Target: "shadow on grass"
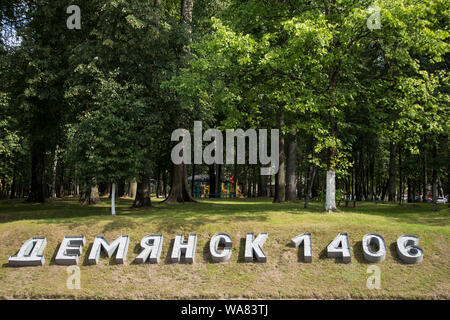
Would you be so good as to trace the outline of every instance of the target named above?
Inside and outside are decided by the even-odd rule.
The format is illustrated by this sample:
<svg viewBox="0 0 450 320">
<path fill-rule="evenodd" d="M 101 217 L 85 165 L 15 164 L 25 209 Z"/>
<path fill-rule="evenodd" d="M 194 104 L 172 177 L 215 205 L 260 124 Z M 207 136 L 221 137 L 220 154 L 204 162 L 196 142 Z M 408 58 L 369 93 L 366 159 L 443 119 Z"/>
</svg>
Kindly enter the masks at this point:
<svg viewBox="0 0 450 320">
<path fill-rule="evenodd" d="M 436 226 L 446 226 L 450 224 L 450 210 L 446 204 L 442 204 L 438 205 L 438 211 L 434 211 L 431 203 L 405 203 L 400 205 L 397 203 L 383 203 L 375 204 L 371 202 L 362 202 L 356 207 L 341 208 L 342 212 L 349 213 L 383 216 L 391 219 L 395 222 L 417 224 Z"/>
<path fill-rule="evenodd" d="M 389 250 L 391 255 L 396 263 L 398 263 L 404 265 L 408 265 L 408 264 L 402 261 L 399 257 L 397 251 L 397 246 L 396 242 L 392 242 L 389 246 Z"/>
<path fill-rule="evenodd" d="M 328 257 L 327 251 L 328 243 L 320 252 L 319 254 L 319 258 L 320 260 L 325 259 L 333 259 Z M 344 262 L 342 258 L 336 258 L 338 257 L 334 258 L 334 261 L 337 264 L 350 264 L 345 262 Z"/>
<path fill-rule="evenodd" d="M 296 248 L 294 244 L 291 242 L 290 242 L 286 244 L 286 247 L 291 248 L 295 248 L 293 249 L 297 250 L 297 262 L 304 263 L 308 263 L 310 262 L 306 262 L 305 259 L 304 255 L 305 249 L 303 242 L 302 243 L 299 247 Z"/>
<path fill-rule="evenodd" d="M 51 259 L 49 265 L 57 265 L 56 261 L 56 257 L 59 250 L 61 246 L 61 243 L 59 243 L 54 251 Z"/>
<path fill-rule="evenodd" d="M 363 250 L 362 241 L 358 241 L 353 245 L 352 252 L 352 253 L 355 259 L 361 264 L 370 264 L 370 262 L 366 261 L 364 257 Z"/>
<path fill-rule="evenodd" d="M 156 224 L 161 231 L 170 232 L 182 225 L 193 229 L 201 225 L 220 222 L 247 221 L 263 222 L 268 220 L 268 216 L 273 213 L 282 212 L 288 214 L 299 215 L 323 212 L 323 204 L 318 202 L 311 202 L 308 209 L 303 209 L 303 203 L 272 203 L 272 198 L 226 199 L 216 199 L 200 200 L 196 203 L 162 203 L 162 201 L 152 201 L 153 207 L 149 209 L 131 209 L 133 200 L 121 198 L 117 202 L 117 216 L 111 216 L 108 199 L 102 199 L 101 204 L 90 206 L 82 206 L 75 198 L 64 198 L 42 204 L 32 204 L 21 201 L 0 201 L 0 223 L 22 220 L 38 220 L 38 223 L 69 223 L 69 227 L 76 227 L 82 225 L 88 226 L 97 220 L 112 220 L 104 227 L 104 231 L 118 230 L 122 228 L 135 228 L 139 223 L 128 218 L 141 218 Z M 419 224 L 437 226 L 445 226 L 450 224 L 450 211 L 445 204 L 439 206 L 439 212 L 433 212 L 429 203 L 423 203 L 398 205 L 393 203 L 376 204 L 362 202 L 356 207 L 342 208 L 341 212 L 345 215 L 345 213 L 384 216 L 395 222 Z"/>
<path fill-rule="evenodd" d="M 170 242 L 167 253 L 166 253 L 164 261 L 164 264 L 173 264 L 175 263 L 171 261 L 171 254 L 173 250 L 175 239 L 171 239 Z"/>
<path fill-rule="evenodd" d="M 213 261 L 210 252 L 210 240 L 208 240 L 204 246 L 202 252 L 202 256 L 204 261 L 210 263 L 217 263 Z"/>
<path fill-rule="evenodd" d="M 90 243 L 85 252 L 84 257 L 82 264 L 84 266 L 90 266 L 89 261 L 89 255 L 91 251 L 93 246 L 93 242 L 91 243 Z"/>
</svg>

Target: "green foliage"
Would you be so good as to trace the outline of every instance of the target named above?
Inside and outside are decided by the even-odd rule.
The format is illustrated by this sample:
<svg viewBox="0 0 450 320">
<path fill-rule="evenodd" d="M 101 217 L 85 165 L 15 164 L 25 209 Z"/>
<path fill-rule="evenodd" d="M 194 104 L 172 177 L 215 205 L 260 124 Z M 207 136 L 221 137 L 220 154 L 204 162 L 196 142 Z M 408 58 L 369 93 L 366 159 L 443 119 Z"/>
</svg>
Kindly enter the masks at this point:
<svg viewBox="0 0 450 320">
<path fill-rule="evenodd" d="M 363 134 L 387 136 L 415 153 L 423 141 L 423 134 L 443 134 L 448 122 L 448 96 L 442 93 L 440 86 L 449 80 L 442 72 L 442 67 L 434 70 L 430 66 L 441 62 L 449 51 L 447 26 L 441 24 L 449 6 L 443 1 L 430 0 L 425 3 L 409 1 L 379 1 L 375 3 L 381 10 L 381 30 L 369 30 L 366 25 L 369 3 L 362 1 L 339 1 L 333 8 L 325 1 L 303 2 L 297 1 L 283 2 L 279 1 L 269 2 L 253 0 L 245 2 L 235 1 L 217 18 L 212 18 L 211 32 L 191 46 L 193 58 L 181 75 L 173 79 L 166 85 L 180 95 L 183 107 L 187 110 L 196 110 L 203 114 L 222 118 L 223 128 L 236 127 L 273 127 L 276 113 L 282 111 L 287 117 L 282 133 L 297 130 L 318 139 L 314 149 L 317 155 L 312 161 L 318 165 L 337 167 L 339 176 L 345 176 L 352 164 L 349 160 L 353 148 Z M 330 160 L 326 152 L 331 149 L 339 150 Z M 331 118 L 336 124 L 337 132 L 333 134 Z"/>
<path fill-rule="evenodd" d="M 100 80 L 91 101 L 90 109 L 79 116 L 78 123 L 73 126 L 70 143 L 73 147 L 76 157 L 79 162 L 79 175 L 87 182 L 93 181 L 102 182 L 113 182 L 128 179 L 137 176 L 142 167 L 144 150 L 139 143 L 140 136 L 138 131 L 139 121 L 144 109 L 144 105 L 137 97 L 139 93 L 139 88 L 131 88 L 123 86 L 116 82 L 117 74 L 110 74 Z"/>
<path fill-rule="evenodd" d="M 118 182 L 140 177 L 144 171 L 165 172 L 170 169 L 170 133 L 178 127 L 191 128 L 194 120 L 201 120 L 208 126 L 220 129 L 241 128 L 280 128 L 283 135 L 295 132 L 298 140 L 299 170 L 304 175 L 311 163 L 322 169 L 336 169 L 339 182 L 348 181 L 364 166 L 372 166 L 379 185 L 385 185 L 390 142 L 399 148 L 405 177 L 418 180 L 423 162 L 443 175 L 448 164 L 449 114 L 449 2 L 444 0 L 379 0 L 374 2 L 354 0 L 327 1 L 195 0 L 192 26 L 180 22 L 180 0 L 165 0 L 157 7 L 154 0 L 81 0 L 82 30 L 68 30 L 65 25 L 68 0 L 54 1 L 12 1 L 0 7 L 0 30 L 16 31 L 22 41 L 16 46 L 8 45 L 3 32 L 0 50 L 0 170 L 4 180 L 12 181 L 16 167 L 27 180 L 31 156 L 45 160 L 43 171 L 48 178 L 56 144 L 62 151 L 59 161 L 66 164 L 85 184 Z M 374 4 L 380 9 L 381 29 L 368 30 L 367 20 L 371 14 L 367 9 Z M 239 174 L 251 179 L 255 178 L 250 168 L 235 168 Z M 280 113 L 284 115 L 284 123 L 278 122 Z"/>
</svg>

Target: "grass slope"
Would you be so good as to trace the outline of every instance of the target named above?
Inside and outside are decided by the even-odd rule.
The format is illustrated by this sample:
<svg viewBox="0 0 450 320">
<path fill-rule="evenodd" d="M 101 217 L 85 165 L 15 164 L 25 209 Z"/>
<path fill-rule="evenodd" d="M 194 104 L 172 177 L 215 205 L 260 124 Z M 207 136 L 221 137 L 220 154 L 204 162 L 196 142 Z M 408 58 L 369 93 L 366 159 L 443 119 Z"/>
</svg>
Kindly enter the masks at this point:
<svg viewBox="0 0 450 320">
<path fill-rule="evenodd" d="M 95 206 L 80 206 L 75 199 L 66 199 L 42 204 L 28 204 L 16 201 L 0 202 L 0 298 L 89 298 L 161 299 L 206 298 L 214 299 L 241 298 L 405 298 L 450 299 L 450 214 L 446 205 L 441 205 L 439 212 L 431 212 L 431 204 L 360 204 L 355 208 L 341 208 L 340 213 L 324 214 L 321 203 L 312 203 L 310 209 L 303 209 L 303 203 L 272 204 L 270 199 L 206 200 L 196 204 L 169 204 L 154 202 L 151 210 L 130 210 L 131 200 L 119 199 L 118 216 L 112 217 L 106 200 Z M 81 257 L 81 290 L 66 289 L 67 267 L 55 265 L 54 258 L 64 235 L 86 235 L 87 244 Z M 378 265 L 381 270 L 381 290 L 369 290 L 366 286 L 368 264 L 363 260 L 361 240 L 365 233 L 380 233 L 385 238 L 388 249 L 386 260 Z M 98 265 L 91 266 L 86 263 L 93 240 L 96 235 L 103 235 L 110 242 L 122 235 L 129 235 L 131 239 L 126 264 L 116 265 L 113 258 L 109 259 L 102 255 Z M 16 253 L 24 241 L 34 236 L 46 236 L 48 243 L 44 253 L 47 263 L 42 267 L 11 268 L 8 264 L 8 257 Z M 171 264 L 169 260 L 173 237 L 178 233 L 188 234 L 196 232 L 198 236 L 195 264 Z M 417 265 L 405 265 L 398 259 L 395 248 L 396 237 L 406 233 L 419 236 L 424 253 L 424 261 Z M 162 233 L 164 237 L 161 263 L 139 265 L 132 263 L 140 250 L 139 243 L 142 237 L 152 233 Z M 269 237 L 264 246 L 268 263 L 244 263 L 245 232 L 269 232 Z M 228 232 L 233 240 L 233 256 L 227 263 L 212 263 L 209 254 L 209 239 L 217 232 Z M 326 246 L 340 232 L 349 232 L 353 262 L 347 265 L 326 257 Z M 299 250 L 288 245 L 291 238 L 303 232 L 312 232 L 313 261 L 310 265 L 299 261 Z"/>
</svg>

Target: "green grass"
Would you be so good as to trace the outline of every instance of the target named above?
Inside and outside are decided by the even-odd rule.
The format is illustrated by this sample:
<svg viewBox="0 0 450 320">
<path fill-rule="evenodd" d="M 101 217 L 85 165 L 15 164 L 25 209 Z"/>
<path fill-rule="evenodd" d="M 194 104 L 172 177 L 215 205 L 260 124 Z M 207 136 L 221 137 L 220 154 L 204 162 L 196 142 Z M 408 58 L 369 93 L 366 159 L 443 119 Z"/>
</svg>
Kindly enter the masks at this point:
<svg viewBox="0 0 450 320">
<path fill-rule="evenodd" d="M 450 299 L 450 213 L 447 205 L 441 205 L 438 212 L 432 212 L 430 204 L 387 204 L 359 203 L 356 208 L 342 208 L 339 213 L 325 214 L 321 203 L 311 203 L 311 209 L 303 209 L 303 203 L 272 204 L 270 199 L 204 200 L 194 204 L 169 204 L 154 202 L 151 210 L 130 210 L 131 200 L 120 199 L 118 203 L 118 216 L 110 216 L 109 204 L 104 198 L 101 204 L 93 206 L 80 206 L 76 200 L 67 198 L 44 204 L 28 204 L 18 201 L 0 202 L 0 298 L 78 298 L 82 299 L 113 298 L 137 299 L 230 298 L 266 298 L 271 299 L 288 298 L 395 298 Z M 64 235 L 85 235 L 87 242 L 81 257 L 81 290 L 66 289 L 66 267 L 56 265 L 53 258 Z M 364 261 L 361 249 L 361 239 L 365 233 L 380 233 L 385 238 L 388 249 L 386 260 L 378 265 L 381 270 L 381 290 L 369 290 L 366 286 L 368 264 Z M 110 242 L 123 234 L 131 237 L 127 262 L 123 265 L 116 265 L 113 260 L 103 256 L 97 265 L 91 266 L 86 263 L 94 237 L 102 234 Z M 11 268 L 8 264 L 8 257 L 16 253 L 24 241 L 33 236 L 46 236 L 48 243 L 44 253 L 47 263 L 42 267 Z M 172 240 L 177 233 L 194 233 L 198 235 L 195 264 L 172 264 L 168 260 Z M 395 248 L 396 237 L 406 233 L 418 235 L 424 252 L 424 261 L 417 265 L 405 265 L 398 259 Z M 163 249 L 160 264 L 137 265 L 132 262 L 139 252 L 139 243 L 142 237 L 152 233 L 162 233 L 164 237 Z M 269 237 L 263 248 L 269 259 L 266 263 L 244 263 L 245 232 L 269 232 Z M 227 263 L 212 263 L 209 254 L 209 240 L 215 232 L 228 232 L 233 239 L 233 255 Z M 326 257 L 326 246 L 340 232 L 349 232 L 353 262 L 344 264 Z M 288 245 L 291 238 L 303 232 L 312 232 L 313 261 L 310 265 L 299 261 L 299 251 Z"/>
</svg>

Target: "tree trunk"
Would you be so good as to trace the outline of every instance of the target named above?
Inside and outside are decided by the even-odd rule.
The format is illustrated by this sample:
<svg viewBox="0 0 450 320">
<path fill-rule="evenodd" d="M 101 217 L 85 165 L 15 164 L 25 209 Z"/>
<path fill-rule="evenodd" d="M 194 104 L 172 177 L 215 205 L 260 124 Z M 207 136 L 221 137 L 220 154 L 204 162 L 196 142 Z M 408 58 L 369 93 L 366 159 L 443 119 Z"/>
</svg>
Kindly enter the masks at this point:
<svg viewBox="0 0 450 320">
<path fill-rule="evenodd" d="M 221 172 L 221 165 L 219 164 L 217 164 L 215 165 L 216 169 L 216 193 L 217 193 L 216 197 L 219 198 L 221 197 L 222 190 L 222 186 L 221 179 L 222 181 Z"/>
<path fill-rule="evenodd" d="M 296 190 L 297 186 L 296 180 L 297 180 L 296 176 L 297 158 L 297 151 L 296 132 L 290 132 L 289 135 L 289 140 L 287 159 L 287 183 L 288 185 L 286 199 L 288 201 L 297 201 L 297 194 Z"/>
<path fill-rule="evenodd" d="M 334 147 L 329 147 L 329 158 L 328 169 L 326 173 L 326 188 L 325 211 L 328 212 L 337 212 L 335 197 L 336 199 L 336 174 L 335 163 L 333 162 L 336 157 L 337 153 L 337 149 Z M 332 136 L 336 137 L 335 136 L 335 129 L 332 129 Z M 332 128 L 334 126 L 332 122 Z"/>
<path fill-rule="evenodd" d="M 16 197 L 16 177 L 17 179 L 16 174 L 16 166 L 14 163 L 13 171 L 13 175 L 11 187 L 11 192 L 9 198 L 10 199 L 15 199 Z"/>
<path fill-rule="evenodd" d="M 254 166 L 253 175 L 253 190 L 252 195 L 253 197 L 257 197 L 258 193 L 257 195 L 257 189 L 256 172 L 257 168 L 258 170 L 257 166 Z"/>
<path fill-rule="evenodd" d="M 433 207 L 433 211 L 438 211 L 437 201 L 438 197 L 438 185 L 437 187 L 438 174 L 436 166 L 437 166 L 437 150 L 436 146 L 433 146 L 433 160 L 432 179 L 432 197 Z"/>
<path fill-rule="evenodd" d="M 174 163 L 173 168 L 171 186 L 170 191 L 168 197 L 163 202 L 196 202 L 192 197 L 190 193 L 189 187 L 187 181 L 187 175 L 186 168 L 185 164 L 175 165 Z"/>
<path fill-rule="evenodd" d="M 326 196 L 325 211 L 328 212 L 333 212 L 337 211 L 335 200 L 336 188 L 336 173 L 335 169 L 330 169 L 332 170 L 327 170 L 326 177 Z"/>
<path fill-rule="evenodd" d="M 272 174 L 270 177 L 269 184 L 269 197 L 273 197 L 274 195 L 273 189 L 272 186 L 273 188 L 272 180 L 272 176 L 273 178 Z"/>
<path fill-rule="evenodd" d="M 276 181 L 274 202 L 276 203 L 285 202 L 286 181 L 285 170 L 285 142 L 284 135 L 280 133 L 279 144 L 279 170 L 276 176 Z M 280 130 L 284 125 L 284 114 L 281 110 L 278 114 L 278 123 Z"/>
<path fill-rule="evenodd" d="M 390 141 L 390 149 L 389 170 L 388 191 L 388 201 L 395 201 L 396 189 L 396 147 L 394 143 Z"/>
<path fill-rule="evenodd" d="M 191 196 L 187 180 L 187 175 L 186 164 L 183 163 L 178 165 L 173 164 L 172 171 L 172 175 L 170 192 L 168 197 L 163 201 L 172 202 L 196 202 Z M 181 0 L 181 15 L 180 19 L 182 24 L 186 25 L 186 29 L 189 35 L 189 44 L 191 40 L 192 26 L 192 14 L 193 10 L 194 0 Z M 187 43 L 184 47 L 185 51 L 188 51 L 188 46 Z"/>
<path fill-rule="evenodd" d="M 301 199 L 303 197 L 304 193 L 304 186 L 303 181 L 304 183 L 303 173 L 300 171 L 298 171 L 297 174 L 297 199 Z"/>
<path fill-rule="evenodd" d="M 29 194 L 26 202 L 45 202 L 44 189 L 44 180 L 45 158 L 45 149 L 43 145 L 39 143 L 34 142 L 32 146 L 31 155 L 32 160 L 31 167 L 31 186 Z"/>
<path fill-rule="evenodd" d="M 137 192 L 137 185 L 136 178 L 135 180 L 134 178 L 130 184 L 129 190 L 128 192 L 128 196 L 131 198 L 135 199 Z"/>
<path fill-rule="evenodd" d="M 186 24 L 188 33 L 192 33 L 192 25 L 191 27 L 192 21 L 192 16 L 193 10 L 194 0 L 181 0 L 181 22 L 185 24 Z"/>
<path fill-rule="evenodd" d="M 448 200 L 448 206 L 450 209 L 450 163 L 448 160 L 447 165 L 447 177 L 446 192 L 446 196 Z M 447 159 L 450 159 L 450 148 L 447 148 Z M 448 140 L 448 137 L 447 138 Z"/>
<path fill-rule="evenodd" d="M 258 197 L 262 197 L 264 196 L 264 192 L 265 178 L 264 176 L 260 174 L 260 172 L 259 167 L 257 171 L 258 177 Z"/>
<path fill-rule="evenodd" d="M 249 195 L 249 184 L 248 173 L 246 170 L 245 177 L 244 188 L 243 192 L 245 197 L 248 197 Z"/>
<path fill-rule="evenodd" d="M 427 200 L 427 182 L 428 184 L 427 177 L 427 162 L 425 150 L 424 151 L 423 161 L 422 176 L 422 202 L 426 202 Z"/>
<path fill-rule="evenodd" d="M 370 157 L 369 173 L 370 185 L 370 200 L 375 200 L 375 152 L 372 152 L 371 156 Z"/>
<path fill-rule="evenodd" d="M 52 190 L 51 195 L 52 199 L 55 199 L 56 197 L 56 177 L 57 169 L 58 155 L 59 145 L 56 145 L 55 151 L 54 154 L 53 168 L 52 175 Z"/>
<path fill-rule="evenodd" d="M 125 182 L 126 181 L 122 180 L 117 184 L 117 195 L 119 198 L 124 196 L 125 194 Z"/>
<path fill-rule="evenodd" d="M 215 164 L 211 164 L 209 167 L 209 198 L 215 198 L 216 196 L 216 185 L 217 187 L 216 178 L 216 170 L 215 172 L 216 167 Z"/>
<path fill-rule="evenodd" d="M 408 203 L 412 203 L 414 198 L 413 196 L 412 183 L 411 178 L 408 177 L 407 180 L 408 195 L 407 200 Z"/>
<path fill-rule="evenodd" d="M 237 164 L 236 158 L 237 156 L 235 151 L 235 159 L 233 167 L 234 177 L 234 182 L 233 180 L 234 185 L 234 189 L 235 197 L 238 197 L 238 188 L 237 173 L 238 175 Z"/>
<path fill-rule="evenodd" d="M 313 183 L 315 179 L 316 171 L 317 173 L 317 168 L 315 164 L 311 163 L 309 165 L 308 171 L 307 184 L 305 198 L 304 208 L 308 208 L 309 202 L 312 195 L 312 191 Z"/>
<path fill-rule="evenodd" d="M 64 182 L 64 163 L 61 159 L 60 164 L 60 178 L 59 193 L 59 197 L 63 198 L 64 196 L 64 189 L 65 191 Z"/>
<path fill-rule="evenodd" d="M 384 201 L 385 199 L 388 187 L 388 185 L 389 181 L 388 180 L 384 186 L 382 186 L 381 196 L 381 200 Z"/>
<path fill-rule="evenodd" d="M 77 164 L 75 164 L 74 168 L 75 174 L 74 172 L 75 180 L 75 194 L 73 195 L 79 195 L 79 184 L 77 170 Z"/>
<path fill-rule="evenodd" d="M 361 151 L 357 151 L 355 155 L 355 159 L 357 159 L 357 164 L 355 170 L 356 170 L 355 175 L 355 198 L 357 201 L 361 201 L 362 199 L 362 193 L 361 170 Z"/>
<path fill-rule="evenodd" d="M 150 183 L 151 176 L 150 163 L 150 141 L 146 141 L 146 147 L 147 151 L 145 155 L 144 164 L 144 169 L 137 184 L 136 193 L 132 207 L 135 208 L 149 208 L 153 205 L 150 198 L 151 196 Z M 159 169 L 158 171 L 158 180 L 159 178 Z"/>
<path fill-rule="evenodd" d="M 165 199 L 167 196 L 168 188 L 167 177 L 168 173 L 164 168 L 163 173 L 162 179 L 163 185 L 163 193 Z"/>
<path fill-rule="evenodd" d="M 135 199 L 132 206 L 134 208 L 147 208 L 151 207 L 151 196 L 150 183 L 151 173 L 148 167 L 147 167 L 141 175 L 140 180 L 137 184 L 136 193 Z"/>
<path fill-rule="evenodd" d="M 402 162 L 402 155 L 400 145 L 398 149 L 399 159 L 399 195 L 398 200 L 400 205 L 403 201 L 403 192 L 404 194 L 403 185 L 403 181 Z"/>
<path fill-rule="evenodd" d="M 194 192 L 195 182 L 194 184 L 195 176 L 195 168 L 196 170 L 195 162 L 192 166 L 192 170 L 191 183 L 191 195 L 194 196 Z"/>
<path fill-rule="evenodd" d="M 333 212 L 337 211 L 335 198 L 336 192 L 336 178 L 337 148 L 337 124 L 336 119 L 333 113 L 333 110 L 336 109 L 336 102 L 337 80 L 339 69 L 335 68 L 330 72 L 330 76 L 329 80 L 331 95 L 330 107 L 328 111 L 329 121 L 330 125 L 330 129 L 329 133 L 334 143 L 335 144 L 328 148 L 328 160 L 326 178 L 326 188 L 325 211 L 328 212 Z"/>
<path fill-rule="evenodd" d="M 99 194 L 97 185 L 93 186 L 92 186 L 88 192 L 87 190 L 84 194 L 84 198 L 82 200 L 81 198 L 82 204 L 83 205 L 85 205 L 96 204 L 100 202 Z"/>
<path fill-rule="evenodd" d="M 160 169 L 158 166 L 156 176 L 156 189 L 155 194 L 156 192 L 156 198 L 159 198 L 161 186 L 160 181 L 161 180 L 160 177 Z"/>
<path fill-rule="evenodd" d="M 112 215 L 114 215 L 116 214 L 115 207 L 115 203 L 116 187 L 116 183 L 112 183 L 111 200 L 111 211 Z"/>
</svg>

